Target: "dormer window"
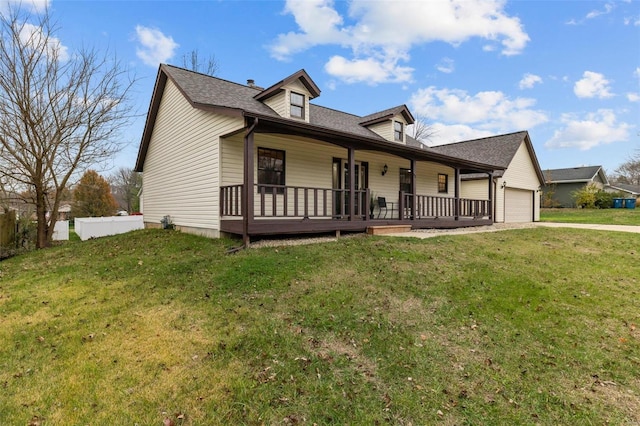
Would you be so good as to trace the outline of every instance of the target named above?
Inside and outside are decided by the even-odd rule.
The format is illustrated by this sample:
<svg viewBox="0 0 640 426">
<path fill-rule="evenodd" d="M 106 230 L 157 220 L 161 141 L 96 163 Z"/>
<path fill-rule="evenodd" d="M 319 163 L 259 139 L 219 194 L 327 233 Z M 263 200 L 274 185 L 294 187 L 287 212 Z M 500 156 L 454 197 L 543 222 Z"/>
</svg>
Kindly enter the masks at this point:
<svg viewBox="0 0 640 426">
<path fill-rule="evenodd" d="M 290 97 L 290 117 L 305 119 L 305 99 L 304 95 L 295 92 L 291 92 Z"/>
<path fill-rule="evenodd" d="M 394 140 L 397 141 L 402 142 L 404 141 L 403 128 L 403 123 L 398 121 L 394 121 Z"/>
</svg>

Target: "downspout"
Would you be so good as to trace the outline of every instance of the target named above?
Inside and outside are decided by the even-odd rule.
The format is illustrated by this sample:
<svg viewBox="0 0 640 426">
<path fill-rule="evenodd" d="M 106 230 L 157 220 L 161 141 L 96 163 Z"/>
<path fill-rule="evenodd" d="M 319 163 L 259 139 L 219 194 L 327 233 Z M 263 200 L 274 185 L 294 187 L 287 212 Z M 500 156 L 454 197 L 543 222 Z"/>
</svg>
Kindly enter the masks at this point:
<svg viewBox="0 0 640 426">
<path fill-rule="evenodd" d="M 243 243 L 244 247 L 248 247 L 250 243 L 249 226 L 253 219 L 253 192 L 254 170 L 254 131 L 259 122 L 258 118 L 254 118 L 252 125 L 247 130 L 244 137 L 244 158 L 243 193 L 241 207 L 242 205 L 243 227 Z"/>
</svg>

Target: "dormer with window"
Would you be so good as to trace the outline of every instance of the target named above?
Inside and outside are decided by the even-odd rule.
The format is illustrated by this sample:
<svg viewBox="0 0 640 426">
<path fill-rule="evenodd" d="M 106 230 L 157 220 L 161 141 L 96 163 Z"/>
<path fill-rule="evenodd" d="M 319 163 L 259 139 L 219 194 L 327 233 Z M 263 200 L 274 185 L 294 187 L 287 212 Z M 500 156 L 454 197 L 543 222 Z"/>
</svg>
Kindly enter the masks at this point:
<svg viewBox="0 0 640 426">
<path fill-rule="evenodd" d="M 369 115 L 362 118 L 360 125 L 365 127 L 387 140 L 391 142 L 406 144 L 406 126 L 414 123 L 415 120 L 406 106 L 402 105 L 397 107 Z"/>
<path fill-rule="evenodd" d="M 320 95 L 320 90 L 304 70 L 301 70 L 257 94 L 254 98 L 262 102 L 273 110 L 282 117 L 309 122 L 309 101 Z"/>
</svg>

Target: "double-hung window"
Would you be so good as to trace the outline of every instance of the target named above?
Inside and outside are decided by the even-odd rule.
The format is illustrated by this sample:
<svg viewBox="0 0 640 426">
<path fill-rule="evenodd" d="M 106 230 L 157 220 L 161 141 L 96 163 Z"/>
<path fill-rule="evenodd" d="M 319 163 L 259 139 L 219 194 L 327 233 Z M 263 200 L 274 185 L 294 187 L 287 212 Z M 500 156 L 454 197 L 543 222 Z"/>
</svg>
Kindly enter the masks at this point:
<svg viewBox="0 0 640 426">
<path fill-rule="evenodd" d="M 396 141 L 403 142 L 403 132 L 404 134 L 403 127 L 403 123 L 398 121 L 394 121 L 394 140 Z"/>
<path fill-rule="evenodd" d="M 305 119 L 305 99 L 304 95 L 298 93 L 292 92 L 290 94 L 290 116 L 294 118 L 298 118 Z"/>
</svg>

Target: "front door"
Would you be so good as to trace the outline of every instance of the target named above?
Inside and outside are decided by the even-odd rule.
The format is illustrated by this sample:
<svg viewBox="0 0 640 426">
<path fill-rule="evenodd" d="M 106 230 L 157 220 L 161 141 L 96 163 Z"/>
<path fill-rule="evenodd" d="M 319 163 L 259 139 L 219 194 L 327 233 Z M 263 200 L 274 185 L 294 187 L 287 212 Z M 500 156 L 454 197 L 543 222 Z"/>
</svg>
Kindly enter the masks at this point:
<svg viewBox="0 0 640 426">
<path fill-rule="evenodd" d="M 348 192 L 350 178 L 348 161 L 343 159 L 334 158 L 332 174 L 333 178 L 334 200 L 334 216 L 340 217 L 348 214 L 349 210 L 349 190 Z M 368 187 L 368 163 L 357 161 L 354 166 L 355 171 L 354 182 L 356 193 L 356 205 L 361 208 L 356 210 L 356 214 L 365 214 L 366 210 L 364 207 L 365 197 L 359 191 Z"/>
</svg>

